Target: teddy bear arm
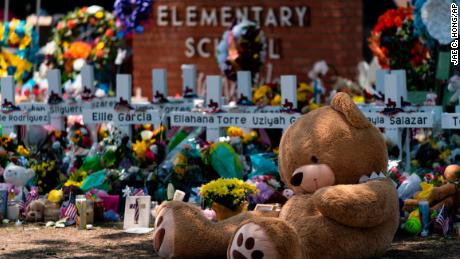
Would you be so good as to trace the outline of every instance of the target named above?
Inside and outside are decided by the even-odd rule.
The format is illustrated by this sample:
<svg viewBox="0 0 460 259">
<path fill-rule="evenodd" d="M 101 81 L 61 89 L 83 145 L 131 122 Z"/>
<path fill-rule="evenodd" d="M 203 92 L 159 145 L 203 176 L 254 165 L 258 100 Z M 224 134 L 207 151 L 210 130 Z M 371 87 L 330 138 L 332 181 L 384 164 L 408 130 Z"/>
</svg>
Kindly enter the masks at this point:
<svg viewBox="0 0 460 259">
<path fill-rule="evenodd" d="M 321 214 L 342 224 L 353 227 L 373 227 L 381 224 L 387 219 L 392 217 L 398 210 L 397 194 L 392 184 L 389 180 L 380 180 L 376 181 L 370 181 L 364 184 L 342 185 L 331 186 L 321 189 L 314 194 L 313 200 L 317 208 Z"/>
<path fill-rule="evenodd" d="M 456 194 L 457 190 L 457 189 L 455 185 L 456 184 L 448 183 L 438 187 L 434 187 L 432 191 L 430 197 L 431 202 L 440 201 L 448 197 Z"/>
</svg>

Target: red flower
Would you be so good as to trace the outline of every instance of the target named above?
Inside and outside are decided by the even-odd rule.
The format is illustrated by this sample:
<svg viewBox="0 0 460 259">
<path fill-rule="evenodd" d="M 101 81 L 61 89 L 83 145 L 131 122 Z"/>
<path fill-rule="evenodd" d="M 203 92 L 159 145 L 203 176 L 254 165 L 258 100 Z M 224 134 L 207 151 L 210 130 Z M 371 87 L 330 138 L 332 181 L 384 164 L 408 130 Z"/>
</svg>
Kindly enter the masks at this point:
<svg viewBox="0 0 460 259">
<path fill-rule="evenodd" d="M 393 26 L 393 19 L 392 21 L 391 17 L 386 16 L 384 19 L 384 23 L 387 28 L 389 28 Z"/>
<path fill-rule="evenodd" d="M 108 29 L 105 33 L 105 36 L 108 37 L 112 37 L 114 32 L 113 31 L 112 29 Z"/>
<path fill-rule="evenodd" d="M 68 20 L 67 22 L 67 26 L 69 29 L 73 29 L 75 27 L 75 23 L 74 20 Z"/>
<path fill-rule="evenodd" d="M 145 156 L 146 160 L 151 161 L 155 161 L 156 159 L 155 154 L 149 149 L 145 152 Z"/>
<path fill-rule="evenodd" d="M 36 97 L 37 96 L 40 94 L 40 90 L 38 86 L 39 85 L 35 85 L 33 88 L 33 93 Z"/>
<path fill-rule="evenodd" d="M 397 17 L 394 19 L 394 23 L 399 29 L 402 25 L 402 21 L 401 17 Z"/>
<path fill-rule="evenodd" d="M 96 52 L 96 57 L 98 58 L 102 58 L 103 54 L 104 54 L 102 49 L 98 50 Z"/>
</svg>

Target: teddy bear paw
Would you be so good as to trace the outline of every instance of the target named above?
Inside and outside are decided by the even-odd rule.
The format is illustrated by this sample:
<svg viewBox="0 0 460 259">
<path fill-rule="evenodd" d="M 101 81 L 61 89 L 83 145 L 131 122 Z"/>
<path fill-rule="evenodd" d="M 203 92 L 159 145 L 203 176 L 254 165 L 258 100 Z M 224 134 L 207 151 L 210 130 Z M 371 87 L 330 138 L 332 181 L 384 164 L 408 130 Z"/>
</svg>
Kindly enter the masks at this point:
<svg viewBox="0 0 460 259">
<path fill-rule="evenodd" d="M 249 223 L 242 226 L 235 234 L 232 243 L 229 248 L 229 258 L 234 259 L 246 259 L 277 258 L 277 253 L 275 247 L 272 242 L 270 238 L 264 230 L 258 225 L 254 223 Z"/>
<path fill-rule="evenodd" d="M 174 237 L 175 230 L 174 227 L 174 217 L 172 209 L 168 208 L 162 208 L 159 212 L 155 220 L 154 243 L 154 248 L 158 255 L 164 258 L 170 257 L 173 251 Z"/>
</svg>

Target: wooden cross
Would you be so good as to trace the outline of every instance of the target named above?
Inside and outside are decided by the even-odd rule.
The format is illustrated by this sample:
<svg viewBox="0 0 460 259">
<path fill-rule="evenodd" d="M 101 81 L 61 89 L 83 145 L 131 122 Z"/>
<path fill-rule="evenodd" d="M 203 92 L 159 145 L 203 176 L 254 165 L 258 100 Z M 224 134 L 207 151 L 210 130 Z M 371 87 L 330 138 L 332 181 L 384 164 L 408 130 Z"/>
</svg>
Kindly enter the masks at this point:
<svg viewBox="0 0 460 259">
<path fill-rule="evenodd" d="M 172 111 L 191 111 L 194 106 L 193 99 L 188 98 L 184 98 L 181 100 L 176 100 L 176 98 L 172 98 L 168 97 L 167 86 L 167 71 L 164 69 L 152 69 L 152 84 L 153 102 L 160 111 L 161 116 L 168 119 Z M 196 87 L 196 71 L 193 65 L 184 65 L 182 78 L 183 78 L 184 91 L 183 95 L 186 96 L 186 87 L 190 86 L 192 87 Z"/>
<path fill-rule="evenodd" d="M 383 91 L 385 96 L 385 102 L 386 106 L 372 106 L 366 105 L 360 107 L 364 114 L 376 127 L 385 129 L 385 135 L 399 146 L 399 158 L 401 161 L 403 152 L 402 137 L 402 130 L 414 128 L 432 128 L 436 123 L 440 123 L 440 115 L 442 108 L 438 106 L 404 107 L 404 103 L 407 96 L 406 78 L 404 70 L 396 70 L 392 71 L 377 71 L 377 91 Z M 406 170 L 410 170 L 410 135 L 407 131 L 405 142 L 406 164 Z"/>
<path fill-rule="evenodd" d="M 15 88 L 14 79 L 11 75 L 6 77 L 2 77 L 0 81 L 1 86 L 2 104 L 0 115 L 0 123 L 4 128 L 4 134 L 8 135 L 15 132 L 15 126 L 22 125 L 28 126 L 31 125 L 44 125 L 49 124 L 50 120 L 48 104 L 30 103 L 26 103 L 18 105 L 15 104 Z"/>
<path fill-rule="evenodd" d="M 131 125 L 136 124 L 154 124 L 155 126 L 159 126 L 161 122 L 159 112 L 155 110 L 153 105 L 147 104 L 131 104 L 131 98 L 132 80 L 131 75 L 123 74 L 118 74 L 116 78 L 116 96 L 114 105 L 104 105 L 104 102 L 100 103 L 102 105 L 95 105 L 93 101 L 91 107 L 84 107 L 83 112 L 84 122 L 88 124 L 105 123 L 111 122 L 121 130 L 126 135 L 131 136 Z"/>
<path fill-rule="evenodd" d="M 223 110 L 221 94 L 222 84 L 221 76 L 209 76 L 206 78 L 207 92 L 205 105 L 208 109 L 208 113 L 198 112 L 173 112 L 171 115 L 171 126 L 206 127 L 207 140 L 215 142 L 220 136 L 220 128 L 232 126 L 237 126 L 243 128 L 275 128 L 284 129 L 294 122 L 300 117 L 300 113 L 280 113 L 247 112 L 250 108 L 246 111 L 240 112 L 218 112 Z M 281 81 L 282 97 L 292 103 L 292 107 L 296 107 L 296 92 L 297 84 L 295 76 L 282 76 Z M 248 90 L 238 86 L 240 93 L 248 94 Z M 258 108 L 254 106 L 252 111 Z M 280 107 L 278 110 L 282 110 Z"/>
</svg>

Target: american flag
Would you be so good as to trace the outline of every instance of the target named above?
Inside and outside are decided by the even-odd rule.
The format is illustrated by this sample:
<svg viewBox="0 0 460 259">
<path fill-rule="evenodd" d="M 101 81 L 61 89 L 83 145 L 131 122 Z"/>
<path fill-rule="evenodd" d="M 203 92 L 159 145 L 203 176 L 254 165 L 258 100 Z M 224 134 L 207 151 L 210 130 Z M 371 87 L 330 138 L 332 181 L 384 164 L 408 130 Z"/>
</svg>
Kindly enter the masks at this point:
<svg viewBox="0 0 460 259">
<path fill-rule="evenodd" d="M 77 209 L 75 205 L 71 202 L 70 201 L 67 207 L 65 212 L 65 216 L 68 217 L 69 220 L 75 220 L 77 215 Z"/>
<path fill-rule="evenodd" d="M 443 205 L 437 216 L 436 215 L 435 221 L 438 225 L 439 224 L 442 229 L 443 234 L 446 235 L 449 229 L 449 219 L 448 215 L 447 210 L 444 205 Z"/>
<path fill-rule="evenodd" d="M 139 203 L 138 199 L 135 199 L 135 203 L 134 204 L 130 204 L 130 209 L 134 209 L 135 211 L 134 220 L 136 225 L 137 223 L 138 225 L 139 215 L 140 215 L 139 208 Z"/>
<path fill-rule="evenodd" d="M 145 194 L 144 190 L 140 188 L 138 190 L 137 189 L 133 195 L 134 196 L 144 196 Z"/>
<path fill-rule="evenodd" d="M 31 201 L 39 199 L 38 189 L 35 187 L 34 186 L 28 194 L 26 198 L 26 204 L 28 205 Z"/>
<path fill-rule="evenodd" d="M 39 198 L 38 189 L 35 187 L 34 186 L 28 194 L 27 194 L 25 202 L 24 201 L 21 197 L 21 199 L 19 202 L 19 206 L 21 214 L 24 216 L 27 214 L 27 206 L 34 200 L 40 199 Z"/>
</svg>

